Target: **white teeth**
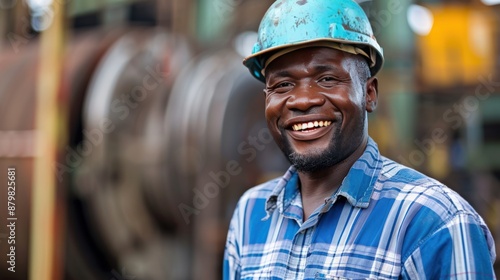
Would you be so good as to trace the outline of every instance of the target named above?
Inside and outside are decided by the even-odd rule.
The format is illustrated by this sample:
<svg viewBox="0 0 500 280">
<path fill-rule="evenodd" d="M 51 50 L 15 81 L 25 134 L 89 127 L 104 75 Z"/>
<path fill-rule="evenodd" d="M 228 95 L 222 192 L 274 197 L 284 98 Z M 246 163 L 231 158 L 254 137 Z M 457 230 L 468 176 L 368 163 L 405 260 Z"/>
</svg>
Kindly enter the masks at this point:
<svg viewBox="0 0 500 280">
<path fill-rule="evenodd" d="M 298 131 L 307 129 L 309 128 L 326 127 L 332 124 L 332 122 L 330 121 L 313 121 L 315 122 L 310 122 L 306 123 L 298 124 L 293 125 L 292 128 L 294 131 Z"/>
</svg>

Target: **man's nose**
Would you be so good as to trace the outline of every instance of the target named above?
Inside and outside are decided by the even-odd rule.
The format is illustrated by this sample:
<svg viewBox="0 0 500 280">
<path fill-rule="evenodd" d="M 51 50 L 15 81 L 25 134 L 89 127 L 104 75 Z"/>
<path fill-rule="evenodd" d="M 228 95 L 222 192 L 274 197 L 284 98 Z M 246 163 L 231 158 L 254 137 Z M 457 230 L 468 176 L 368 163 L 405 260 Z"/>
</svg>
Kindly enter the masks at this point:
<svg viewBox="0 0 500 280">
<path fill-rule="evenodd" d="M 291 110 L 295 110 L 306 111 L 313 107 L 322 105 L 325 103 L 325 99 L 323 95 L 318 92 L 316 88 L 311 85 L 305 84 L 296 88 L 291 94 L 290 98 L 287 99 L 287 108 Z"/>
</svg>

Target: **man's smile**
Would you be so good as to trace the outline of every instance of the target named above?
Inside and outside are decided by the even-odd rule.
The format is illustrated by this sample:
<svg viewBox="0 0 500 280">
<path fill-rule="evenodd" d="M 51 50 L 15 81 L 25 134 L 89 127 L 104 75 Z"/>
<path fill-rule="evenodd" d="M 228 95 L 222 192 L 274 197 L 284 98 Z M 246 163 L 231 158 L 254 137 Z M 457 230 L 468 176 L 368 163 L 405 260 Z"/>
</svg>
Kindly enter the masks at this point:
<svg viewBox="0 0 500 280">
<path fill-rule="evenodd" d="M 307 117 L 305 118 L 295 118 L 286 122 L 289 123 L 285 126 L 288 133 L 294 140 L 301 141 L 309 141 L 318 139 L 322 137 L 328 133 L 332 129 L 333 125 L 333 120 L 325 120 L 325 118 L 311 117 Z"/>
<path fill-rule="evenodd" d="M 308 122 L 300 123 L 292 125 L 293 132 L 294 131 L 309 131 L 319 127 L 326 127 L 331 125 L 333 123 L 330 121 L 310 121 L 312 122 Z"/>
</svg>

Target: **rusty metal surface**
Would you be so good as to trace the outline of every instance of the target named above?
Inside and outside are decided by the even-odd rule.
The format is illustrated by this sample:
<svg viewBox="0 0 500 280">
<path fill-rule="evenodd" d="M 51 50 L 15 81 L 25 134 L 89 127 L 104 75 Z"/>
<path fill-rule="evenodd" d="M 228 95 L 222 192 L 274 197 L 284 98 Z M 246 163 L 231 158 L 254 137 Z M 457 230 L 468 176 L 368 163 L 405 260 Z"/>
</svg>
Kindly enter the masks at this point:
<svg viewBox="0 0 500 280">
<path fill-rule="evenodd" d="M 0 112 L 3 120 L 0 124 L 0 166 L 5 170 L 9 167 L 16 167 L 16 182 L 16 213 L 19 218 L 16 225 L 16 267 L 17 271 L 13 278 L 13 274 L 5 275 L 7 269 L 3 267 L 6 262 L 4 253 L 1 255 L 2 263 L 0 274 L 0 278 L 17 279 L 27 279 L 30 223 L 30 211 L 33 171 L 33 160 L 36 155 L 34 149 L 34 143 L 36 132 L 34 128 L 35 99 L 35 86 L 37 78 L 36 71 L 38 63 L 38 53 L 39 47 L 37 41 L 33 41 L 22 50 L 18 55 L 14 55 L 9 50 L 0 54 L 2 80 L 0 78 Z M 95 46 L 97 40 L 94 39 L 100 34 L 72 39 L 68 49 L 66 63 L 67 73 L 70 74 L 74 68 L 80 68 L 77 75 L 66 77 L 67 95 L 73 98 L 77 98 L 76 89 L 70 86 L 74 84 L 81 86 L 80 82 L 93 71 L 88 67 L 85 72 L 79 67 L 85 64 L 90 64 L 97 59 L 98 53 L 90 45 Z M 0 245 L 3 253 L 6 243 L 1 238 Z M 1 201 L 6 201 L 5 192 L 0 192 Z M 84 48 L 71 48 L 78 45 L 87 47 Z M 61 187 L 67 187 L 67 184 L 61 183 Z M 6 181 L 3 172 L 0 176 Z M 7 214 L 2 212 L 1 216 Z M 0 234 L 4 234 L 3 229 Z"/>
<path fill-rule="evenodd" d="M 17 273 L 13 279 L 27 279 L 29 248 L 29 234 L 31 190 L 33 166 L 33 151 L 30 146 L 33 139 L 34 123 L 35 88 L 33 84 L 26 81 L 34 81 L 37 62 L 36 47 L 30 47 L 24 55 L 14 56 L 7 54 L 8 58 L 2 55 L 0 59 L 2 63 L 0 89 L 0 140 L 3 145 L 0 156 L 0 178 L 3 182 L 7 182 L 7 168 L 16 167 L 16 188 L 15 205 L 17 205 L 15 213 L 17 218 L 15 229 L 15 243 L 9 243 L 10 231 L 4 225 L 0 230 L 0 246 L 2 254 L 0 256 L 0 278 L 7 277 L 8 259 L 7 255 L 10 251 L 10 245 L 16 246 L 15 256 Z M 7 189 L 2 188 L 0 199 L 2 207 L 7 204 Z M 7 222 L 7 212 L 5 208 L 0 214 L 0 219 Z"/>
</svg>

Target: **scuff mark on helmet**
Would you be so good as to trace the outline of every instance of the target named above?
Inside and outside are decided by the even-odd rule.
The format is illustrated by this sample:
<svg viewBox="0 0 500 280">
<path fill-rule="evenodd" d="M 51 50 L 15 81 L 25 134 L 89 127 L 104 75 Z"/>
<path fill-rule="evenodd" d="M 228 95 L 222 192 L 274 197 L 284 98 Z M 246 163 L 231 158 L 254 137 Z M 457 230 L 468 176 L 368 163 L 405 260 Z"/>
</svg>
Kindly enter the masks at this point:
<svg viewBox="0 0 500 280">
<path fill-rule="evenodd" d="M 296 2 L 298 5 L 302 5 L 307 4 L 307 0 L 300 0 Z"/>
<path fill-rule="evenodd" d="M 273 24 L 274 26 L 278 26 L 279 24 L 280 18 L 278 17 L 274 17 L 273 20 Z"/>
<path fill-rule="evenodd" d="M 307 24 L 308 19 L 305 17 L 301 18 L 297 18 L 295 22 L 295 26 L 298 27 L 299 27 L 299 25 L 303 24 Z"/>
</svg>

